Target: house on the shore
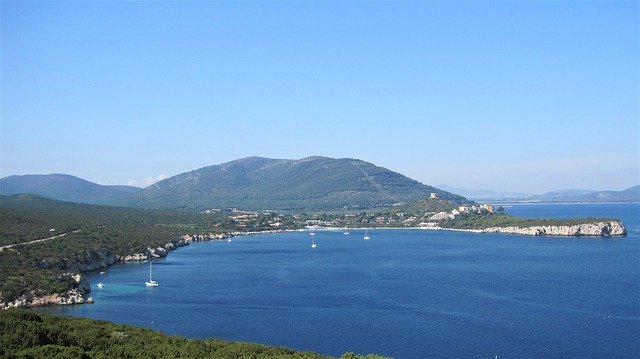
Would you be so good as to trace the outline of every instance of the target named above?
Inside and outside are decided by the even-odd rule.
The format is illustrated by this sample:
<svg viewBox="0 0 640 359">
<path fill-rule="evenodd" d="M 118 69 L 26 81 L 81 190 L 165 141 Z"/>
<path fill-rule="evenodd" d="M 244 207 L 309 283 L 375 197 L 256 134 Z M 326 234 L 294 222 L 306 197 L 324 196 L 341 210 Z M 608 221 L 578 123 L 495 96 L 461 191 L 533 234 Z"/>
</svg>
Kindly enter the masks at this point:
<svg viewBox="0 0 640 359">
<path fill-rule="evenodd" d="M 494 211 L 494 206 L 490 204 L 482 204 L 480 207 L 490 213 L 493 213 Z"/>
</svg>

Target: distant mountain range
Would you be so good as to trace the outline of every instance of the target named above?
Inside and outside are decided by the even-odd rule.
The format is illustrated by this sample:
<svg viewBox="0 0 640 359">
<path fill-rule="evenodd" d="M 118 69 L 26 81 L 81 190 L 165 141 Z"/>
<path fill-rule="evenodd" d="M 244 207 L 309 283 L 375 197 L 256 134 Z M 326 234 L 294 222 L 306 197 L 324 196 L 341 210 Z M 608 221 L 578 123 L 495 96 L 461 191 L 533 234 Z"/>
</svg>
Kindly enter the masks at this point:
<svg viewBox="0 0 640 359">
<path fill-rule="evenodd" d="M 60 200 L 83 203 L 131 206 L 147 208 L 198 210 L 213 208 L 235 208 L 253 210 L 325 211 L 340 210 L 355 210 L 387 207 L 428 197 L 432 193 L 436 193 L 438 197 L 460 203 L 466 202 L 465 198 L 416 181 L 393 171 L 356 159 L 337 159 L 315 156 L 297 160 L 290 160 L 249 157 L 180 174 L 161 181 L 144 189 L 127 186 L 103 186 L 73 176 L 60 174 L 11 176 L 0 179 L 0 195 L 10 195 L 20 193 L 32 193 Z"/>
<path fill-rule="evenodd" d="M 141 190 L 140 188 L 129 186 L 110 186 L 100 185 L 74 176 L 63 174 L 49 174 L 47 175 L 17 175 L 5 177 L 0 180 L 0 194 L 5 195 L 10 195 L 22 193 L 31 193 L 63 201 L 93 204 L 113 205 L 126 203 L 131 195 Z"/>
<path fill-rule="evenodd" d="M 542 195 L 529 195 L 521 193 L 480 190 L 466 190 L 443 185 L 438 188 L 423 184 L 403 175 L 361 160 L 348 158 L 338 159 L 316 156 L 295 160 L 249 157 L 176 175 L 143 189 L 130 186 L 108 186 L 96 184 L 74 176 L 61 174 L 10 176 L 0 179 L 0 195 L 31 193 L 58 200 L 81 203 L 166 209 L 197 210 L 216 208 L 236 208 L 248 210 L 317 211 L 359 210 L 390 207 L 423 199 L 435 192 L 439 198 L 459 203 L 468 202 L 466 198 L 486 202 L 625 202 L 640 201 L 640 185 L 621 191 L 566 190 L 549 192 Z"/>
<path fill-rule="evenodd" d="M 640 201 L 640 184 L 621 191 L 610 191 L 574 190 L 564 190 L 548 192 L 544 194 L 527 198 L 528 201 L 533 202 L 569 202 L 573 203 L 578 202 L 636 202 Z"/>
<path fill-rule="evenodd" d="M 532 195 L 516 192 L 499 192 L 491 190 L 483 190 L 465 189 L 449 186 L 445 184 L 437 185 L 437 187 L 443 190 L 461 195 L 471 200 L 481 201 L 484 200 L 516 199 L 528 197 Z"/>
<path fill-rule="evenodd" d="M 492 202 L 515 203 L 568 203 L 591 202 L 636 202 L 640 201 L 640 186 L 634 186 L 621 191 L 602 191 L 578 189 L 571 189 L 551 191 L 540 195 L 534 195 L 515 192 L 499 192 L 488 190 L 473 190 L 456 188 L 446 185 L 438 185 L 438 187 L 444 190 L 462 195 L 471 200 Z"/>
</svg>

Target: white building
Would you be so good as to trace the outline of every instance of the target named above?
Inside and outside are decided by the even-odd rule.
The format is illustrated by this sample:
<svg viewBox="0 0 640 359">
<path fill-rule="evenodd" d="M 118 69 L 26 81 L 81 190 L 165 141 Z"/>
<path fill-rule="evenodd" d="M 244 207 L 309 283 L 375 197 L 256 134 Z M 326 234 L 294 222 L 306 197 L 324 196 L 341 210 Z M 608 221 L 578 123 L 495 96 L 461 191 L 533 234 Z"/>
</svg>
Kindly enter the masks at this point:
<svg viewBox="0 0 640 359">
<path fill-rule="evenodd" d="M 455 217 L 455 215 L 451 213 L 441 212 L 439 212 L 430 217 L 429 220 L 433 220 L 438 221 L 446 219 L 454 219 Z"/>
</svg>

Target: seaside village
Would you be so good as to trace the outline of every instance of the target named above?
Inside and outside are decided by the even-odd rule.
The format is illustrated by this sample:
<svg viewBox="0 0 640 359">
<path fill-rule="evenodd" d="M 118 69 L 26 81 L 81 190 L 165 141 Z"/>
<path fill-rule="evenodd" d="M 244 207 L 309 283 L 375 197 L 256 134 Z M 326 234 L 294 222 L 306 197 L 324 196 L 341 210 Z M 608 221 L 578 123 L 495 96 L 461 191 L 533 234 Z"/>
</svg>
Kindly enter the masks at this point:
<svg viewBox="0 0 640 359">
<path fill-rule="evenodd" d="M 309 214 L 305 213 L 293 214 L 285 214 L 274 211 L 259 212 L 255 211 L 246 211 L 234 208 L 227 218 L 231 226 L 241 231 L 255 231 L 313 228 L 337 228 L 392 227 L 405 227 L 438 228 L 439 221 L 453 219 L 459 216 L 474 213 L 494 213 L 495 207 L 491 204 L 483 204 L 479 205 L 462 205 L 448 212 L 399 213 L 369 213 L 365 212 L 337 214 Z M 204 213 L 218 213 L 224 211 L 220 209 L 207 209 Z M 431 193 L 429 198 L 435 200 L 439 199 L 436 193 Z"/>
</svg>

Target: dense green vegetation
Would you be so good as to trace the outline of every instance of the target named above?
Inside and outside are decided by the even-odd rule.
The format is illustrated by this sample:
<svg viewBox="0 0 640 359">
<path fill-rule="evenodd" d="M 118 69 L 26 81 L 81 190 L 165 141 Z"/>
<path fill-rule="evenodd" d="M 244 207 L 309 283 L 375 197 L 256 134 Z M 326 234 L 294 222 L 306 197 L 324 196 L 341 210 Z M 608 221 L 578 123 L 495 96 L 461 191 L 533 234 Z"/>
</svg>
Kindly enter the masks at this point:
<svg viewBox="0 0 640 359">
<path fill-rule="evenodd" d="M 399 206 L 395 206 L 387 211 L 395 213 L 408 213 L 416 215 L 439 212 L 448 212 L 458 207 L 459 202 L 453 202 L 446 199 L 433 199 L 427 198 L 425 199 L 421 199 Z M 471 201 L 467 201 L 466 204 L 476 204 Z"/>
<path fill-rule="evenodd" d="M 198 358 L 328 358 L 317 353 L 296 351 L 286 348 L 239 342 L 228 342 L 214 339 L 202 340 L 193 340 L 167 335 L 148 329 L 88 319 L 46 315 L 24 310 L 11 309 L 0 311 L 0 358 Z M 363 356 L 347 353 L 341 358 L 349 359 L 366 358 L 370 359 L 383 358 L 375 355 Z"/>
<path fill-rule="evenodd" d="M 533 219 L 515 217 L 507 214 L 494 213 L 484 213 L 480 214 L 472 213 L 471 214 L 460 216 L 450 220 L 443 221 L 440 226 L 444 228 L 461 229 L 483 229 L 493 227 L 507 227 L 511 226 L 523 228 L 535 226 L 569 226 L 593 222 L 608 221 L 612 219 L 592 218 L 560 219 L 541 219 L 537 218 Z"/>
<path fill-rule="evenodd" d="M 56 201 L 40 196 L 28 194 L 10 196 L 0 196 L 0 245 L 24 242 L 78 230 L 101 227 L 137 229 L 141 231 L 155 229 L 157 237 L 163 237 L 182 234 L 192 231 L 200 231 L 204 230 L 218 232 L 232 229 L 231 225 L 227 228 L 213 227 L 222 221 L 224 214 L 220 213 L 204 214 L 200 213 L 177 211 L 163 211 L 81 204 L 77 203 Z M 54 232 L 49 231 L 53 228 Z"/>
</svg>

